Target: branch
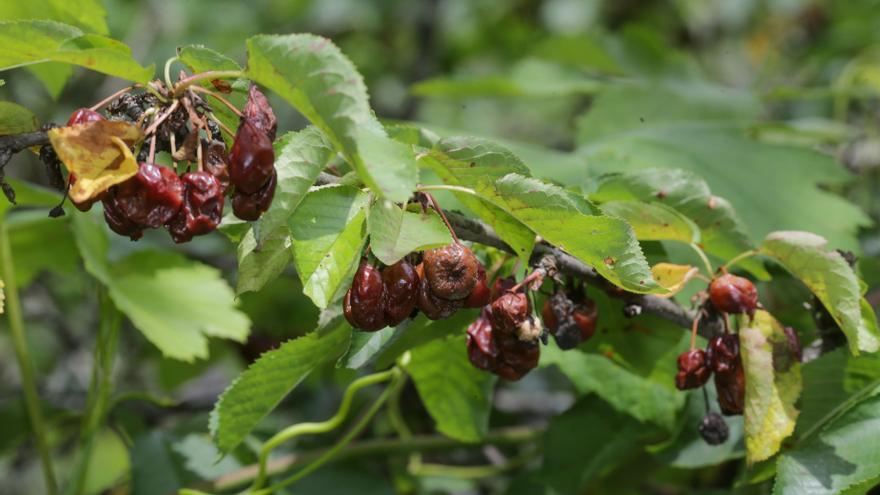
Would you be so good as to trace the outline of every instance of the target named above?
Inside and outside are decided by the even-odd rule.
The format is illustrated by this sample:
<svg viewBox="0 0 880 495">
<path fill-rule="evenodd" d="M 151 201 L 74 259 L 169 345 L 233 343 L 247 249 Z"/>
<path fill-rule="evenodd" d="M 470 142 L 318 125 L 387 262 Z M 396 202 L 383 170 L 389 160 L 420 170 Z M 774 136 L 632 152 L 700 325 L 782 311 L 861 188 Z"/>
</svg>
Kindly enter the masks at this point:
<svg viewBox="0 0 880 495">
<path fill-rule="evenodd" d="M 46 131 L 35 131 L 27 133 L 0 136 L 0 156 L 2 156 L 2 151 L 10 150 L 13 154 L 34 146 L 41 146 L 49 143 L 48 135 Z M 0 162 L 1 167 L 5 162 Z"/>
</svg>

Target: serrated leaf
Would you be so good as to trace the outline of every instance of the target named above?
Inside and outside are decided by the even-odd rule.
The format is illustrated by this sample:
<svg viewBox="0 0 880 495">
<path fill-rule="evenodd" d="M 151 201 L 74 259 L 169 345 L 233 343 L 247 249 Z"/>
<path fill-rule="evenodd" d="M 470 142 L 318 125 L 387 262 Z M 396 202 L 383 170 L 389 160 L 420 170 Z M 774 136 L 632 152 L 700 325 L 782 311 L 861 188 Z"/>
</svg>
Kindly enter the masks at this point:
<svg viewBox="0 0 880 495">
<path fill-rule="evenodd" d="M 376 356 L 394 336 L 395 333 L 399 327 L 387 327 L 374 332 L 353 332 L 349 349 L 338 365 L 351 369 L 359 369 L 373 362 Z"/>
<path fill-rule="evenodd" d="M 289 220 L 293 244 L 294 262 L 304 287 L 304 293 L 320 308 L 326 308 L 355 268 L 365 241 L 365 210 L 369 197 L 354 186 L 337 186 L 317 189 L 307 194 Z"/>
<path fill-rule="evenodd" d="M 691 220 L 675 210 L 662 204 L 637 201 L 608 201 L 600 207 L 605 214 L 622 218 L 632 227 L 637 239 L 641 241 L 656 240 L 671 240 L 686 243 L 699 243 L 700 235 L 699 229 Z"/>
<path fill-rule="evenodd" d="M 317 129 L 310 127 L 298 132 L 288 133 L 275 142 L 277 181 L 275 197 L 269 209 L 261 218 L 256 226 L 251 226 L 243 235 L 236 250 L 239 268 L 236 286 L 237 294 L 258 290 L 281 273 L 291 260 L 291 239 L 288 221 L 321 171 L 335 153 Z"/>
<path fill-rule="evenodd" d="M 447 436 L 463 442 L 475 442 L 480 440 L 486 433 L 491 405 L 492 388 L 496 380 L 495 376 L 481 371 L 472 366 L 467 357 L 465 339 L 463 335 L 431 341 L 412 350 L 412 358 L 407 366 L 407 370 L 411 376 L 424 405 L 435 422 L 438 431 Z"/>
<path fill-rule="evenodd" d="M 148 339 L 167 357 L 190 362 L 198 358 L 208 358 L 208 337 L 222 338 L 243 342 L 249 333 L 250 322 L 246 315 L 236 308 L 234 293 L 217 269 L 197 262 L 189 262 L 176 255 L 161 252 L 143 251 L 128 256 L 112 267 L 112 276 L 108 285 L 110 295 L 116 305 Z"/>
<path fill-rule="evenodd" d="M 97 34 L 85 34 L 78 28 L 58 22 L 42 20 L 0 21 L 0 44 L 5 48 L 0 54 L 0 70 L 52 61 L 78 65 L 105 74 L 143 83 L 147 82 L 154 74 L 154 66 L 143 67 L 132 57 L 130 48 L 123 43 Z"/>
<path fill-rule="evenodd" d="M 871 319 L 871 315 L 863 315 L 862 297 L 858 277 L 840 253 L 826 250 L 827 241 L 820 236 L 808 232 L 782 231 L 769 233 L 760 247 L 760 252 L 775 259 L 810 289 L 827 309 L 847 337 L 852 354 L 857 354 L 861 351 L 874 352 L 880 348 L 880 334 L 878 334 L 876 320 Z"/>
<path fill-rule="evenodd" d="M 271 412 L 289 392 L 294 389 L 316 366 L 336 360 L 348 347 L 351 329 L 345 322 L 336 319 L 330 325 L 302 337 L 287 341 L 278 348 L 265 353 L 238 376 L 219 398 L 211 414 L 210 430 L 216 444 L 222 452 L 227 453 L 237 446 L 261 420 Z"/>
<path fill-rule="evenodd" d="M 800 395 L 802 384 L 800 364 L 796 361 L 781 324 L 767 312 L 760 309 L 751 324 L 739 331 L 746 385 L 744 414 L 746 455 L 749 463 L 766 460 L 779 451 L 783 440 L 793 433 L 799 412 L 794 405 Z"/>
<path fill-rule="evenodd" d="M 30 110 L 20 105 L 6 101 L 0 101 L 0 135 L 8 135 L 29 132 L 36 130 L 39 126 L 37 119 Z"/>
<path fill-rule="evenodd" d="M 659 263 L 651 267 L 652 274 L 658 284 L 668 290 L 669 292 L 660 296 L 665 298 L 672 297 L 684 288 L 688 281 L 694 278 L 699 272 L 699 268 L 689 265 L 683 265 L 668 263 Z"/>
<path fill-rule="evenodd" d="M 780 457 L 773 491 L 774 495 L 803 494 L 837 494 L 850 487 L 875 478 L 880 474 L 880 452 L 876 447 L 880 439 L 880 388 L 876 388 L 853 407 L 829 424 L 824 429 Z"/>
<path fill-rule="evenodd" d="M 355 169 L 361 179 L 377 194 L 399 202 L 407 201 L 418 181 L 418 170 L 411 148 L 389 139 L 370 108 L 367 91 L 362 78 L 354 66 L 329 39 L 309 34 L 294 34 L 283 36 L 258 35 L 248 39 L 248 77 L 277 93 L 320 129 Z"/>
<path fill-rule="evenodd" d="M 128 147 L 141 140 L 143 136 L 141 129 L 127 122 L 102 120 L 68 127 L 53 128 L 47 132 L 53 148 L 69 172 L 76 174 L 77 180 L 71 187 L 69 193 L 71 199 L 78 202 L 83 202 L 93 198 L 113 185 L 120 183 L 135 175 L 138 170 L 138 164 Z"/>
<path fill-rule="evenodd" d="M 385 200 L 379 200 L 371 207 L 368 219 L 371 252 L 382 262 L 388 265 L 392 265 L 411 252 L 423 250 L 452 243 L 452 238 L 447 228 L 440 217 L 432 210 L 421 213 L 405 211 L 393 202 Z"/>
<path fill-rule="evenodd" d="M 604 176 L 596 191 L 589 195 L 590 199 L 601 204 L 619 201 L 633 201 L 654 202 L 670 207 L 693 221 L 701 231 L 700 244 L 705 251 L 722 259 L 727 260 L 753 247 L 744 225 L 740 220 L 729 203 L 722 198 L 712 195 L 707 184 L 693 172 L 673 169 L 646 169 L 636 172 Z M 761 279 L 768 279 L 769 275 L 759 261 L 752 259 L 745 259 L 739 265 Z"/>
</svg>

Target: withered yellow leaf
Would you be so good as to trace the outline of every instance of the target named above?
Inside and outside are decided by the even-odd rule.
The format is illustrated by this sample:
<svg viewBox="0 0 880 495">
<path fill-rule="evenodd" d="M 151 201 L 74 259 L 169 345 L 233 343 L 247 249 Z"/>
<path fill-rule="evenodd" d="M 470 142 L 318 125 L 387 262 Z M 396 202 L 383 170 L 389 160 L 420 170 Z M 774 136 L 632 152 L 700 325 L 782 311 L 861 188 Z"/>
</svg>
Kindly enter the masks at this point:
<svg viewBox="0 0 880 495">
<path fill-rule="evenodd" d="M 52 129 L 48 133 L 52 145 L 61 161 L 65 164 L 68 171 L 76 175 L 76 181 L 72 186 L 69 194 L 72 200 L 80 202 L 93 198 L 113 185 L 124 181 L 137 173 L 138 165 L 129 147 L 141 140 L 143 136 L 141 129 L 127 122 L 117 121 L 99 121 Z"/>
<path fill-rule="evenodd" d="M 652 275 L 659 285 L 669 290 L 669 292 L 658 296 L 668 298 L 673 296 L 683 289 L 687 282 L 698 274 L 698 269 L 690 265 L 683 265 L 667 263 L 658 263 L 652 267 Z"/>
</svg>

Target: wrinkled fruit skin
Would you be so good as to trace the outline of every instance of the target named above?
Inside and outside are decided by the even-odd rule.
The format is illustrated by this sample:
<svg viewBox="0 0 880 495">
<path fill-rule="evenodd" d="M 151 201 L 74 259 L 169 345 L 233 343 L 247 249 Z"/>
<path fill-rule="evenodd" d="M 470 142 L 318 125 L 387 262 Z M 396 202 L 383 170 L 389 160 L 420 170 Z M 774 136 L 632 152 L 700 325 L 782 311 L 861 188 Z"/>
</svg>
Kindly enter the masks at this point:
<svg viewBox="0 0 880 495">
<path fill-rule="evenodd" d="M 524 293 L 507 292 L 502 295 L 491 304 L 490 320 L 493 328 L 502 335 L 517 337 L 518 333 L 518 327 L 525 322 L 530 313 L 528 298 Z"/>
<path fill-rule="evenodd" d="M 513 337 L 499 337 L 501 354 L 501 358 L 494 372 L 499 376 L 510 381 L 517 381 L 537 366 L 540 356 L 540 348 L 537 341 L 525 342 Z"/>
<path fill-rule="evenodd" d="M 140 162 L 138 173 L 134 176 L 116 187 L 115 196 L 116 205 L 121 213 L 130 221 L 142 227 L 151 228 L 158 228 L 172 219 L 182 207 L 183 201 L 183 184 L 178 176 L 169 168 Z"/>
<path fill-rule="evenodd" d="M 264 94 L 257 89 L 256 85 L 252 84 L 249 88 L 248 99 L 243 111 L 244 118 L 254 126 L 258 130 L 266 135 L 270 141 L 274 141 L 276 136 L 277 126 L 277 120 L 273 111 Z"/>
<path fill-rule="evenodd" d="M 487 284 L 486 273 L 484 268 L 481 263 L 477 262 L 477 271 L 476 284 L 470 293 L 464 301 L 464 307 L 471 308 L 480 308 L 488 304 L 490 301 L 491 290 Z"/>
<path fill-rule="evenodd" d="M 496 368 L 500 351 L 496 345 L 489 319 L 489 308 L 484 306 L 479 317 L 467 328 L 467 347 L 469 360 L 476 368 L 488 371 L 492 371 Z"/>
<path fill-rule="evenodd" d="M 386 292 L 385 309 L 386 322 L 388 326 L 396 326 L 406 319 L 416 307 L 421 286 L 421 280 L 415 267 L 404 259 L 382 270 L 382 277 Z"/>
<path fill-rule="evenodd" d="M 221 186 L 217 178 L 207 172 L 194 172 L 185 174 L 182 178 L 184 186 L 184 204 L 178 213 L 169 224 L 169 231 L 174 242 L 179 243 L 188 242 L 195 236 L 207 234 L 215 230 L 221 221 L 224 199 Z"/>
<path fill-rule="evenodd" d="M 351 286 L 345 296 L 343 304 L 344 314 L 347 320 L 353 327 L 366 331 L 376 331 L 386 326 L 385 317 L 385 302 L 386 298 L 385 287 L 381 273 L 376 268 L 366 261 L 362 260 Z"/>
<path fill-rule="evenodd" d="M 467 247 L 456 242 L 442 247 L 425 251 L 423 257 L 423 262 L 425 274 L 433 294 L 438 297 L 451 300 L 461 300 L 467 298 L 477 283 L 477 267 L 479 263 L 472 251 Z"/>
<path fill-rule="evenodd" d="M 205 171 L 217 178 L 223 194 L 225 194 L 229 186 L 228 161 L 228 156 L 225 144 L 221 141 L 213 141 L 209 142 L 202 140 L 204 155 L 203 165 Z"/>
<path fill-rule="evenodd" d="M 274 165 L 275 156 L 271 141 L 268 136 L 244 118 L 239 127 L 229 156 L 228 169 L 230 181 L 235 187 L 237 191 L 249 195 L 255 194 L 263 188 L 274 174 L 275 170 Z"/>
<path fill-rule="evenodd" d="M 463 300 L 448 300 L 435 296 L 432 291 L 424 271 L 424 264 L 419 264 L 416 269 L 420 279 L 420 288 L 418 296 L 417 306 L 425 315 L 428 319 L 435 320 L 447 318 L 451 316 L 462 307 Z"/>
<path fill-rule="evenodd" d="M 101 202 L 103 203 L 105 220 L 110 229 L 116 233 L 123 236 L 127 236 L 133 241 L 140 239 L 143 234 L 143 228 L 139 225 L 133 222 L 126 217 L 119 208 L 115 196 L 109 195 Z"/>
<path fill-rule="evenodd" d="M 701 436 L 708 445 L 719 445 L 723 443 L 728 439 L 729 433 L 729 428 L 722 416 L 714 412 L 709 412 L 702 419 L 698 428 Z"/>
<path fill-rule="evenodd" d="M 745 391 L 745 379 L 738 338 L 735 334 L 725 334 L 711 339 L 708 348 L 707 356 L 714 375 L 714 379 L 718 396 L 718 401 L 721 411 L 726 415 L 742 414 L 744 409 Z"/>
<path fill-rule="evenodd" d="M 753 316 L 757 307 L 758 297 L 756 289 L 753 283 L 747 279 L 729 274 L 725 274 L 714 279 L 711 283 L 709 287 L 710 298 L 712 303 L 719 311 L 736 314 L 743 313 Z"/>
<path fill-rule="evenodd" d="M 467 348 L 469 360 L 476 368 L 491 372 L 507 380 L 516 381 L 520 379 L 537 366 L 540 356 L 540 348 L 537 341 L 525 342 L 512 335 L 507 335 L 495 331 L 491 322 L 491 309 L 488 305 L 483 307 L 480 316 L 467 328 Z"/>
<path fill-rule="evenodd" d="M 578 304 L 573 303 L 562 291 L 558 291 L 546 300 L 542 308 L 542 317 L 545 325 L 562 351 L 574 348 L 591 337 L 595 332 L 598 316 L 598 312 L 594 301 L 586 297 Z"/>
<path fill-rule="evenodd" d="M 677 362 L 679 370 L 675 378 L 676 389 L 683 390 L 693 389 L 703 386 L 708 380 L 711 375 L 708 359 L 706 353 L 701 349 L 691 349 L 680 354 Z"/>
<path fill-rule="evenodd" d="M 232 197 L 233 214 L 240 219 L 248 221 L 255 221 L 259 219 L 262 214 L 268 210 L 274 197 L 276 187 L 277 177 L 273 169 L 273 172 L 265 186 L 254 194 L 250 195 L 235 191 Z"/>
<path fill-rule="evenodd" d="M 88 108 L 81 108 L 74 111 L 69 118 L 67 125 L 70 126 L 105 120 L 104 116 L 97 112 Z"/>
</svg>

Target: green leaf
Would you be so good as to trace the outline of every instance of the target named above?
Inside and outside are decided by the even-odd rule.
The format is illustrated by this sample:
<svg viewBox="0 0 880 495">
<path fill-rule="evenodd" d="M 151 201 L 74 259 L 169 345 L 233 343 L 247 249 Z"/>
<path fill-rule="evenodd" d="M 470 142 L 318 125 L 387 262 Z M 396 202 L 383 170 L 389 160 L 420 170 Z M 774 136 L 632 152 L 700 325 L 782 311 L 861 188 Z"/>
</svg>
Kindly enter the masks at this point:
<svg viewBox="0 0 880 495">
<path fill-rule="evenodd" d="M 281 273 L 291 260 L 291 238 L 288 221 L 321 171 L 335 153 L 317 129 L 310 127 L 298 132 L 287 133 L 275 142 L 276 156 L 277 185 L 275 197 L 269 209 L 261 218 L 258 223 L 244 234 L 237 248 L 239 268 L 236 289 L 237 294 L 258 290 Z"/>
<path fill-rule="evenodd" d="M 795 359 L 782 327 L 769 313 L 760 309 L 756 314 L 753 322 L 739 332 L 746 385 L 744 418 L 745 426 L 745 440 L 747 459 L 750 463 L 766 460 L 778 452 L 784 439 L 794 432 L 798 411 L 794 406 L 802 390 L 801 366 Z"/>
<path fill-rule="evenodd" d="M 6 101 L 0 101 L 0 135 L 8 135 L 29 132 L 36 130 L 39 126 L 38 120 L 31 111 L 24 107 L 14 103 Z"/>
<path fill-rule="evenodd" d="M 308 193 L 290 219 L 289 223 L 293 241 L 292 247 L 296 267 L 304 286 L 304 293 L 320 308 L 326 308 L 354 270 L 359 260 L 359 255 L 365 241 L 365 209 L 369 197 L 353 186 L 336 186 L 320 188 Z"/>
<path fill-rule="evenodd" d="M 417 347 L 433 340 L 456 334 L 463 334 L 466 328 L 473 322 L 477 315 L 477 310 L 462 309 L 449 318 L 435 321 L 429 320 L 423 315 L 419 315 L 407 326 L 399 329 L 393 334 L 393 338 L 386 342 L 375 358 L 375 367 L 380 369 L 391 366 L 399 356 L 408 350 Z"/>
<path fill-rule="evenodd" d="M 347 353 L 340 361 L 339 365 L 351 369 L 359 369 L 373 362 L 376 356 L 394 336 L 397 329 L 396 327 L 386 327 L 382 329 L 374 332 L 353 332 L 350 345 Z"/>
<path fill-rule="evenodd" d="M 186 65 L 194 72 L 202 72 L 218 70 L 241 70 L 240 65 L 233 59 L 203 45 L 185 45 L 187 46 L 178 47 L 177 51 L 180 62 Z"/>
<path fill-rule="evenodd" d="M 434 340 L 412 350 L 412 358 L 407 367 L 424 405 L 435 422 L 438 431 L 451 438 L 465 442 L 477 442 L 486 434 L 491 406 L 491 391 L 496 380 L 495 376 L 481 371 L 472 366 L 467 358 L 465 337 L 460 335 L 440 340 Z"/>
<path fill-rule="evenodd" d="M 769 233 L 760 247 L 760 252 L 773 258 L 807 286 L 824 305 L 847 337 L 852 353 L 857 355 L 859 351 L 874 352 L 880 348 L 880 343 L 876 320 L 869 314 L 863 314 L 861 291 L 858 278 L 853 270 L 839 252 L 826 250 L 827 240 L 817 235 L 806 232 L 784 231 Z"/>
<path fill-rule="evenodd" d="M 672 240 L 687 243 L 694 243 L 699 242 L 700 234 L 699 228 L 691 220 L 675 210 L 662 204 L 637 201 L 611 201 L 602 205 L 602 210 L 605 214 L 618 217 L 624 220 L 632 227 L 637 239 L 642 241 L 653 240 Z"/>
<path fill-rule="evenodd" d="M 274 409 L 286 395 L 298 385 L 313 369 L 322 364 L 333 361 L 343 354 L 348 347 L 351 329 L 345 322 L 337 318 L 327 326 L 309 334 L 286 342 L 279 347 L 262 355 L 227 388 L 219 398 L 211 414 L 210 429 L 215 442 L 222 452 L 228 453 L 242 441 L 256 425 Z"/>
<path fill-rule="evenodd" d="M 154 66 L 142 67 L 131 55 L 131 50 L 123 43 L 97 34 L 85 34 L 75 27 L 57 22 L 28 20 L 0 22 L 0 45 L 4 46 L 4 50 L 0 53 L 0 70 L 44 62 L 53 61 L 82 66 L 105 74 L 143 83 L 147 82 L 154 74 Z"/>
<path fill-rule="evenodd" d="M 603 473 L 610 470 L 629 456 L 637 452 L 657 436 L 656 430 L 640 423 L 631 417 L 617 412 L 595 396 L 586 396 L 573 405 L 568 411 L 552 419 L 544 437 L 544 461 L 540 473 L 541 479 L 561 494 L 584 493 L 583 488 Z"/>
<path fill-rule="evenodd" d="M 110 295 L 116 305 L 148 339 L 161 350 L 164 356 L 190 362 L 197 358 L 208 358 L 208 337 L 223 338 L 243 342 L 249 333 L 250 320 L 236 308 L 234 294 L 217 269 L 200 263 L 187 261 L 175 254 L 150 251 L 142 251 L 133 254 L 114 265 L 108 287 Z"/>
<path fill-rule="evenodd" d="M 370 108 L 367 91 L 362 78 L 354 66 L 330 40 L 310 34 L 296 34 L 283 36 L 258 35 L 248 39 L 248 77 L 276 92 L 321 130 L 337 150 L 341 152 L 355 169 L 362 180 L 376 193 L 394 201 L 402 202 L 408 199 L 418 180 L 418 170 L 411 147 L 389 139 Z"/>
<path fill-rule="evenodd" d="M 105 285 L 109 285 L 112 279 L 108 258 L 110 242 L 105 229 L 98 222 L 94 214 L 73 214 L 71 218 L 71 224 L 79 254 L 83 259 L 86 271 Z"/>
<path fill-rule="evenodd" d="M 635 172 L 610 175 L 603 177 L 596 191 L 589 195 L 590 199 L 601 204 L 620 201 L 639 201 L 668 206 L 692 220 L 700 228 L 700 244 L 706 252 L 722 259 L 727 260 L 753 247 L 744 225 L 740 220 L 729 203 L 722 198 L 712 195 L 707 184 L 693 172 L 671 169 L 646 169 Z M 745 259 L 739 265 L 761 279 L 768 279 L 769 275 L 761 263 L 754 259 Z"/>
<path fill-rule="evenodd" d="M 93 32 L 98 34 L 107 35 L 109 31 L 105 18 L 107 13 L 99 0 L 30 0 L 25 2 L 3 2 L 0 6 L 0 20 L 42 19 L 63 22 L 77 27 L 87 32 Z"/>
<path fill-rule="evenodd" d="M 368 222 L 371 251 L 379 260 L 387 265 L 395 263 L 411 252 L 418 251 L 448 244 L 452 242 L 452 238 L 442 219 L 432 210 L 422 213 L 405 211 L 394 203 L 386 200 L 380 200 L 371 207 Z"/>
<path fill-rule="evenodd" d="M 16 287 L 27 287 L 39 273 L 47 270 L 57 273 L 71 273 L 78 267 L 80 256 L 70 231 L 67 227 L 68 222 L 63 219 L 49 218 L 43 209 L 11 213 L 7 219 L 10 246 L 15 262 Z"/>
<path fill-rule="evenodd" d="M 785 453 L 779 459 L 776 479 L 773 491 L 774 495 L 801 494 L 836 494 L 848 488 L 880 476 L 880 452 L 876 447 L 880 439 L 880 388 L 875 388 L 870 394 L 819 432 L 792 450 Z"/>
</svg>

